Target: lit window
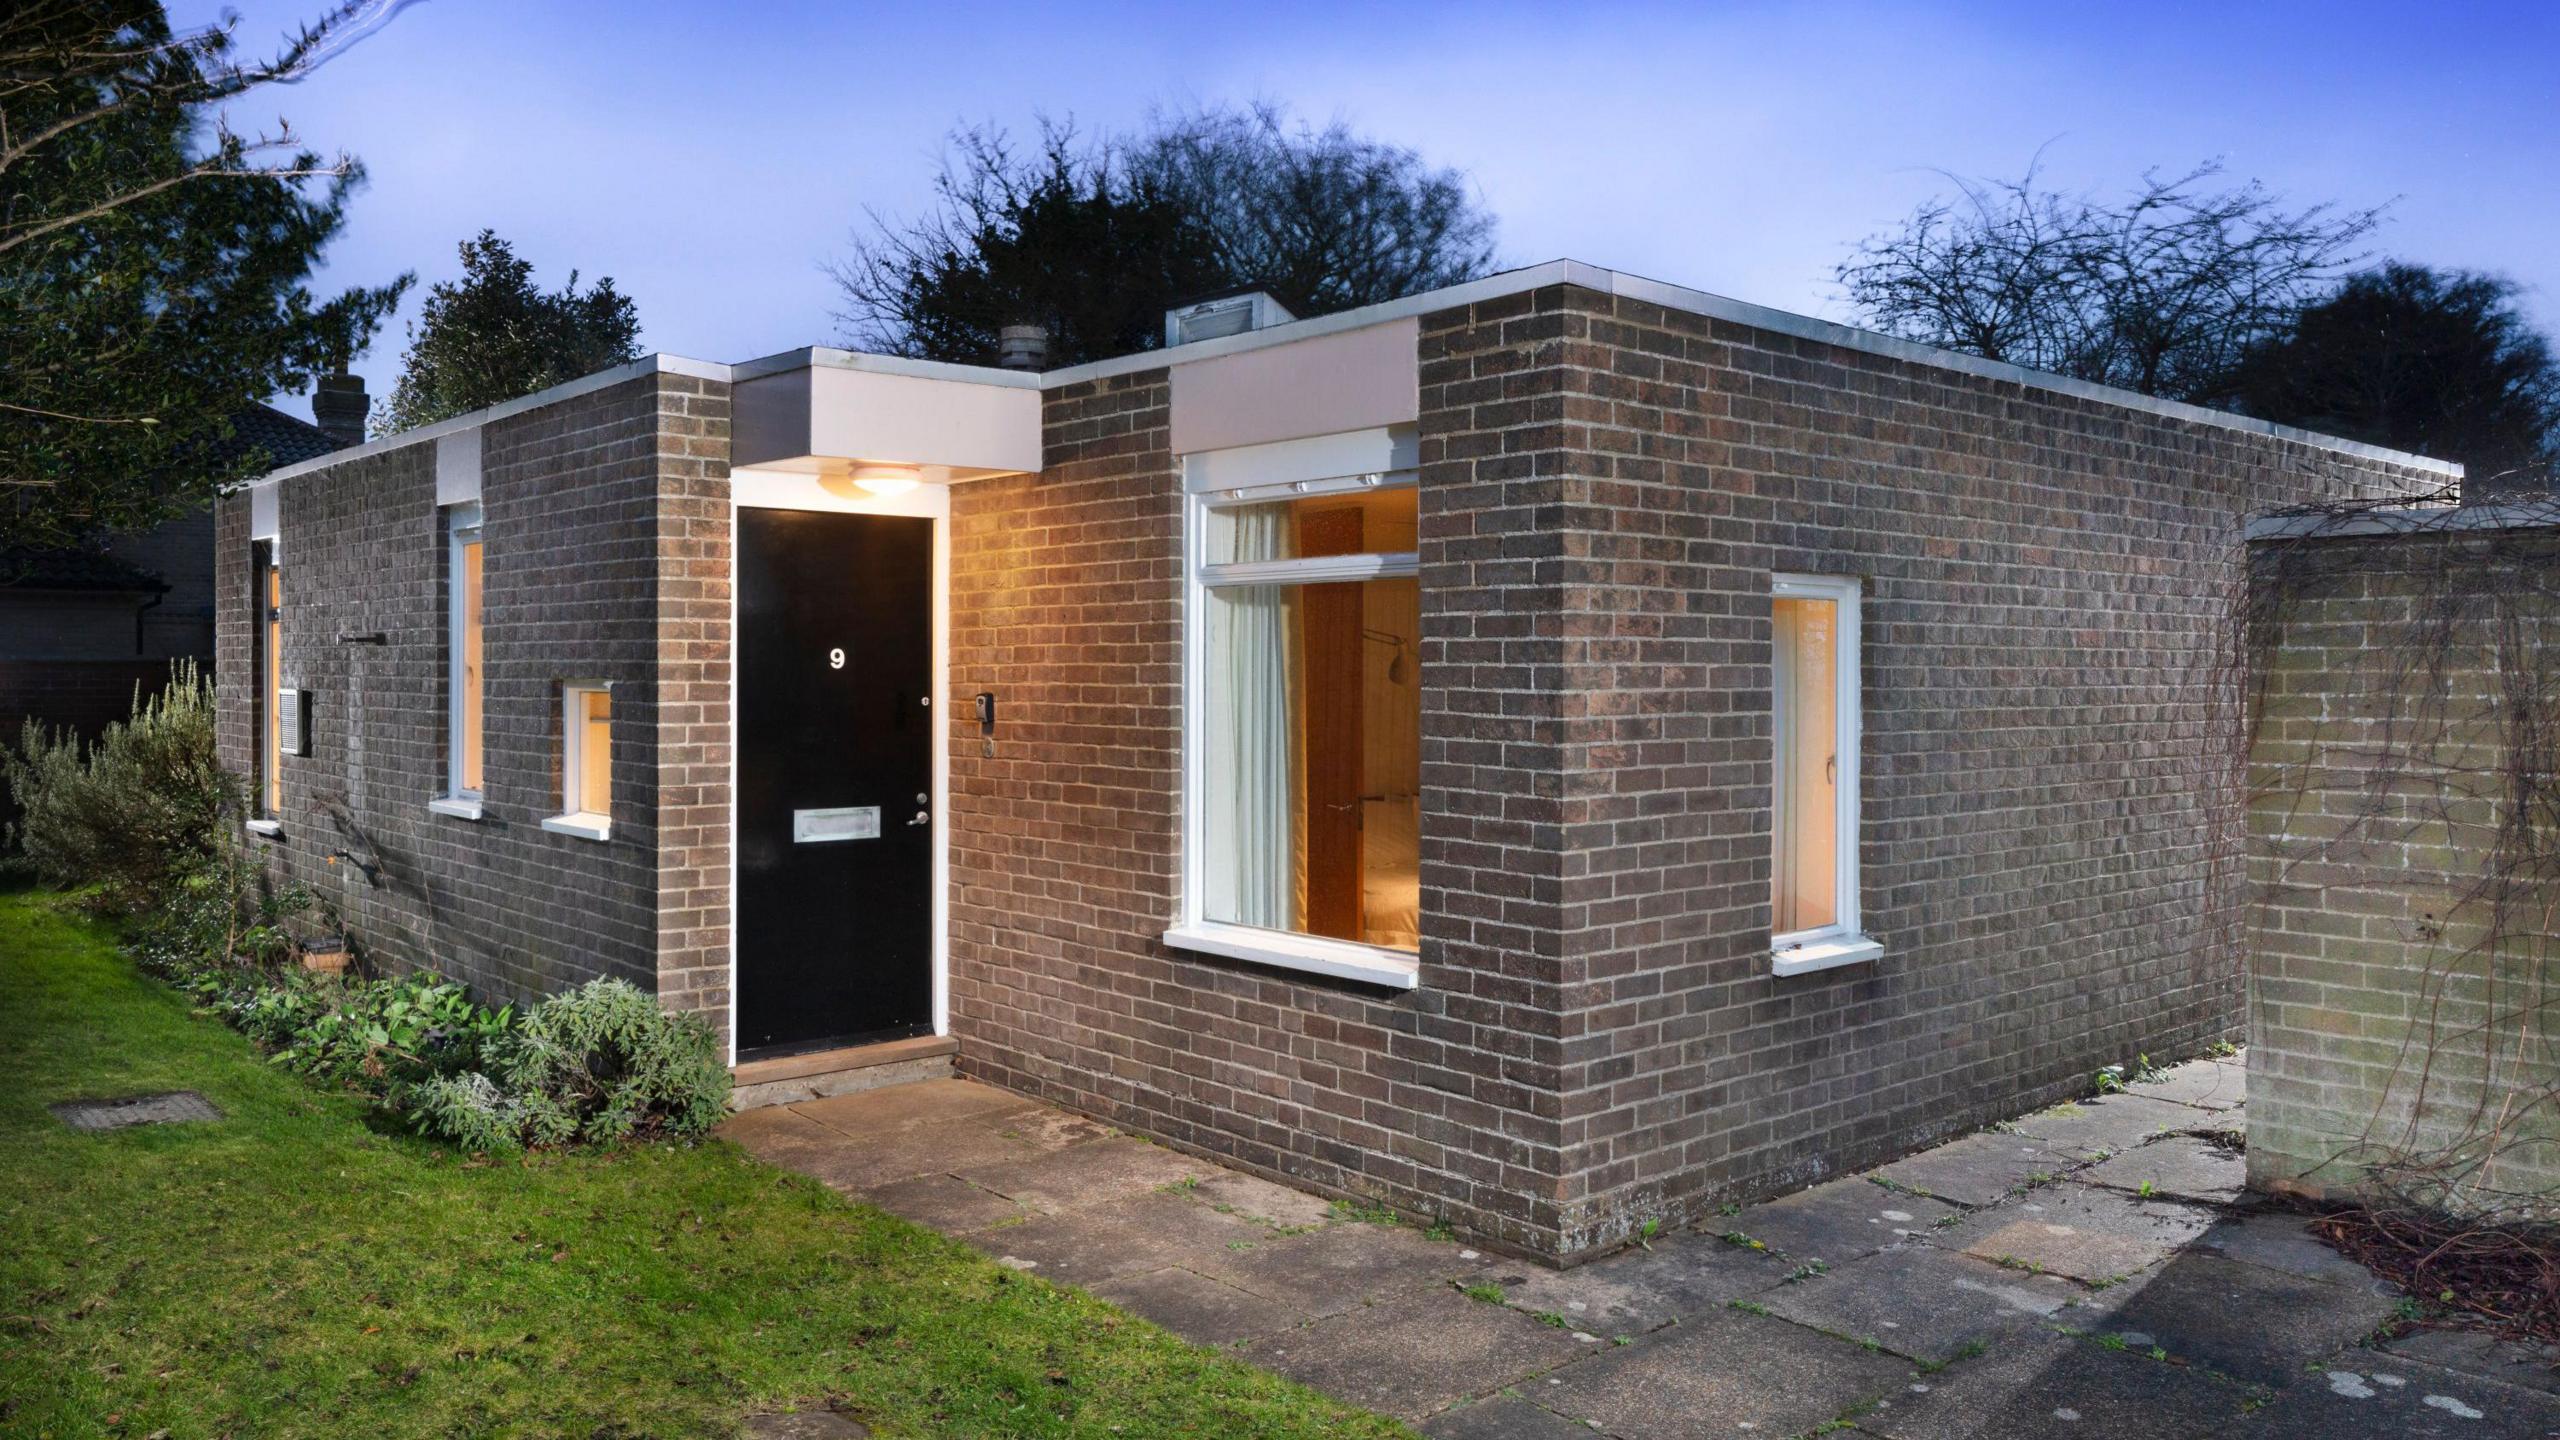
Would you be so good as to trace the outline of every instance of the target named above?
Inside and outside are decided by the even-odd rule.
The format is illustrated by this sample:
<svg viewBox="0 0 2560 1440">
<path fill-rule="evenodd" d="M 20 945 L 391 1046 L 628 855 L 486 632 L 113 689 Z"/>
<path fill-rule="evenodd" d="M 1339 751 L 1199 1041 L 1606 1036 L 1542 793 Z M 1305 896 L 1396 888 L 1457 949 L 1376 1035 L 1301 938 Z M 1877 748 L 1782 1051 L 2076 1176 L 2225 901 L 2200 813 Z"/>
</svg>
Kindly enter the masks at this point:
<svg viewBox="0 0 2560 1440">
<path fill-rule="evenodd" d="M 563 814 L 543 821 L 545 829 L 599 840 L 610 839 L 612 784 L 611 688 L 601 683 L 573 683 L 564 685 L 562 766 Z"/>
<path fill-rule="evenodd" d="M 1843 577 L 1779 576 L 1772 588 L 1773 787 L 1772 943 L 1777 974 L 1789 974 L 1874 958 L 1881 949 L 1859 931 L 1857 865 L 1860 697 L 1858 581 Z"/>
<path fill-rule="evenodd" d="M 1197 496 L 1190 700 L 1193 734 L 1185 922 L 1168 938 L 1191 948 L 1406 985 L 1419 940 L 1420 700 L 1416 490 L 1399 475 L 1290 486 L 1283 498 L 1265 498 L 1275 486 Z"/>
<path fill-rule="evenodd" d="M 259 813 L 262 819 L 280 819 L 283 788 L 280 763 L 283 755 L 281 636 L 281 570 L 275 542 L 269 541 L 259 547 L 257 554 L 259 576 L 257 608 L 260 618 L 258 642 L 262 675 Z"/>
<path fill-rule="evenodd" d="M 483 792 L 483 716 L 484 694 L 482 601 L 483 589 L 483 549 L 478 506 L 458 506 L 449 512 L 450 535 L 448 575 L 449 637 L 449 677 L 448 795 L 459 800 L 478 800 Z"/>
</svg>

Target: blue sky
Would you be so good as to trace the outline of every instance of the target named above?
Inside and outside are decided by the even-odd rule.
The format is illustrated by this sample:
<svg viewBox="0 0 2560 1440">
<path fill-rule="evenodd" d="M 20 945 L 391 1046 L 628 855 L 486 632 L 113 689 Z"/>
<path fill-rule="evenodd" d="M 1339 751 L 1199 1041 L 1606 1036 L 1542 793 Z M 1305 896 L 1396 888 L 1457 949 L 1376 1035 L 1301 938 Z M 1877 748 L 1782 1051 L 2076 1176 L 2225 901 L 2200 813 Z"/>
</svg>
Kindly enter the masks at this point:
<svg viewBox="0 0 2560 1440">
<path fill-rule="evenodd" d="M 316 145 L 353 150 L 372 173 L 326 278 L 354 284 L 414 268 L 424 284 L 456 273 L 455 243 L 487 225 L 514 241 L 544 281 L 609 274 L 639 304 L 646 348 L 730 361 L 837 338 L 823 261 L 842 252 L 867 207 L 909 215 L 924 205 L 943 135 L 961 120 L 1028 128 L 1041 110 L 1107 129 L 1139 121 L 1151 103 L 1276 97 L 1316 120 L 1337 116 L 1468 171 L 1500 218 L 1507 263 L 1569 256 L 1779 307 L 1850 319 L 1828 276 L 1845 249 L 1961 175 L 2014 175 L 2043 147 L 2047 176 L 2068 187 L 2120 187 L 2147 168 L 2214 158 L 2297 199 L 2393 205 L 2381 252 L 2512 275 L 2546 330 L 2560 324 L 2560 5 L 2334 3 L 1533 5 L 936 5 L 423 0 L 300 85 L 252 97 L 238 123 L 287 118 Z M 359 365 L 379 397 L 395 377 L 415 297 Z M 241 4 L 243 40 L 259 45 L 318 5 Z M 214 7 L 179 4 L 180 22 L 210 18 Z"/>
</svg>

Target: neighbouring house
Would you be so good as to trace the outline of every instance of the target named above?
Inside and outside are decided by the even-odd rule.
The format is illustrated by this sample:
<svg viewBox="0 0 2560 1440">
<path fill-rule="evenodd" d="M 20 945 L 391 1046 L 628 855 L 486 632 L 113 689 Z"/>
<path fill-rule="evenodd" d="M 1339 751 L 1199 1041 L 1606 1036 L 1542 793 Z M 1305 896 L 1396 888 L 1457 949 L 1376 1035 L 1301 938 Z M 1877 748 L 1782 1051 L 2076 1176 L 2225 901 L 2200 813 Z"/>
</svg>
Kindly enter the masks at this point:
<svg viewBox="0 0 2560 1440">
<path fill-rule="evenodd" d="M 2256 657 L 2249 778 L 2249 1176 L 2254 1187 L 2329 1201 L 2360 1199 L 2504 1219 L 2560 1220 L 2560 991 L 2560 778 L 2550 726 L 2560 658 L 2560 500 L 2509 491 L 2484 504 L 2305 510 L 2252 523 L 2252 650 Z"/>
<path fill-rule="evenodd" d="M 216 573 L 213 512 L 210 506 L 135 533 L 106 537 L 90 548 L 0 550 L 0 743 L 13 743 L 28 719 L 90 737 L 131 712 L 138 690 L 155 693 L 166 683 L 174 660 L 192 659 L 210 668 L 215 655 Z M 233 436 L 223 451 L 228 459 L 252 450 L 274 465 L 296 464 L 362 440 L 361 426 L 337 436 L 261 403 L 233 416 Z"/>
<path fill-rule="evenodd" d="M 2222 643 L 2249 515 L 2293 499 L 2434 491 L 2457 472 L 2436 462 L 1991 363 L 1568 261 L 1308 321 L 1247 296 L 1175 314 L 1164 350 L 1042 373 L 808 349 L 732 366 L 661 356 L 270 475 L 220 507 L 222 745 L 257 785 L 270 863 L 316 886 L 361 950 L 516 996 L 618 975 L 715 1024 L 751 1104 L 947 1066 L 1296 1183 L 1447 1218 L 1497 1246 L 1569 1264 L 1665 1223 L 1883 1159 L 2073 1090 L 2102 1061 L 2190 1054 L 2238 1026 L 2237 886 L 2209 884 L 2211 856 L 2238 850 Z"/>
</svg>

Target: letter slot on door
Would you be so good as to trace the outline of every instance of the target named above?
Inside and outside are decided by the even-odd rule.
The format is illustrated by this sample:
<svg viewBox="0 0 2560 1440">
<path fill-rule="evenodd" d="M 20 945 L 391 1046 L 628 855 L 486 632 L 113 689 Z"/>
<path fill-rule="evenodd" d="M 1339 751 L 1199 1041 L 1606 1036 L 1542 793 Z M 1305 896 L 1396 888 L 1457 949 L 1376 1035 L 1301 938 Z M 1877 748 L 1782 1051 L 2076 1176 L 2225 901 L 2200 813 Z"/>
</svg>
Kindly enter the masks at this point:
<svg viewBox="0 0 2560 1440">
<path fill-rule="evenodd" d="M 835 842 L 879 838 L 881 819 L 880 806 L 797 810 L 793 811 L 793 841 L 798 844 Z"/>
</svg>

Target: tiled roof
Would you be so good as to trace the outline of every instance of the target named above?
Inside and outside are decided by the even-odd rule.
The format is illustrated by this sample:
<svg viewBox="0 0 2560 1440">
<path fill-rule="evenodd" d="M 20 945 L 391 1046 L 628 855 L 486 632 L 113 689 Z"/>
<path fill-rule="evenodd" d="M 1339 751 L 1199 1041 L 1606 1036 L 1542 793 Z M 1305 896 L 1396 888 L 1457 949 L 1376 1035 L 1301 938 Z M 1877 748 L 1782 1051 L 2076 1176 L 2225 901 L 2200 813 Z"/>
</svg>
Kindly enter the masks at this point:
<svg viewBox="0 0 2560 1440">
<path fill-rule="evenodd" d="M 263 404 L 253 404 L 233 415 L 234 438 L 221 447 L 219 453 L 226 458 L 238 455 L 253 447 L 260 450 L 268 457 L 263 469 L 272 469 L 308 460 L 341 448 L 336 440 L 315 425 Z"/>
</svg>

